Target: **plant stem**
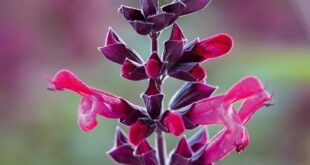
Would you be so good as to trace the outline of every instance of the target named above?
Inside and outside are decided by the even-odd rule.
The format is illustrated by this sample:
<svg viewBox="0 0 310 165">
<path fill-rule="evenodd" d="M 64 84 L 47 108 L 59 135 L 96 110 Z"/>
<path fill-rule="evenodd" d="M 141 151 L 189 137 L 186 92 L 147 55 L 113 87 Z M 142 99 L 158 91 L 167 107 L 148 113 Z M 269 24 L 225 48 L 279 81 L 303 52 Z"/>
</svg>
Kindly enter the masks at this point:
<svg viewBox="0 0 310 165">
<path fill-rule="evenodd" d="M 155 52 L 154 51 L 158 52 L 158 39 L 159 33 L 152 33 L 151 35 L 150 33 L 151 41 L 152 42 L 151 45 L 152 45 L 151 48 L 151 53 Z"/>
<path fill-rule="evenodd" d="M 166 147 L 165 138 L 163 132 L 161 130 L 157 129 L 156 132 L 156 139 L 155 143 L 157 148 L 157 152 L 159 160 L 160 165 L 165 165 L 166 153 Z"/>
<path fill-rule="evenodd" d="M 165 137 L 163 133 L 160 129 L 156 129 L 155 134 L 155 145 L 157 149 L 157 155 L 159 162 L 160 165 L 165 165 L 166 157 L 166 146 Z M 155 52 L 154 51 L 158 52 L 158 39 L 159 33 L 153 33 L 150 35 L 151 41 L 151 53 Z M 157 79 L 156 82 L 160 91 L 161 91 L 162 87 L 162 79 Z"/>
</svg>

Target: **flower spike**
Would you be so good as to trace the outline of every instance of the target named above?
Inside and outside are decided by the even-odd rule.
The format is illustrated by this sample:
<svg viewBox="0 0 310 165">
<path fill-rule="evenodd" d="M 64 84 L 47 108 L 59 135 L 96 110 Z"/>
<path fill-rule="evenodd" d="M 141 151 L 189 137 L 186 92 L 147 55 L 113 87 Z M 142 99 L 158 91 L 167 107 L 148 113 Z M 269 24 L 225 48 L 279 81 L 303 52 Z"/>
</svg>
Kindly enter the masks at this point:
<svg viewBox="0 0 310 165">
<path fill-rule="evenodd" d="M 104 46 L 97 48 L 105 58 L 121 66 L 121 76 L 127 80 L 138 81 L 147 79 L 149 83 L 147 88 L 140 96 L 144 103 L 143 107 L 137 106 L 122 98 L 89 86 L 68 70 L 59 70 L 52 79 L 48 79 L 52 85 L 48 90 L 55 91 L 69 90 L 79 94 L 82 98 L 78 108 L 78 125 L 82 131 L 90 131 L 96 127 L 98 116 L 119 120 L 119 124 L 128 126 L 128 136 L 117 126 L 115 135 L 114 146 L 107 154 L 118 164 L 135 165 L 212 165 L 216 162 L 223 159 L 234 150 L 239 153 L 246 149 L 250 141 L 246 125 L 258 110 L 263 107 L 272 105 L 272 97 L 257 77 L 253 76 L 248 76 L 240 80 L 224 93 L 213 95 L 217 87 L 208 85 L 206 80 L 207 74 L 202 66 L 205 61 L 223 56 L 229 53 L 233 46 L 233 39 L 228 34 L 218 34 L 201 40 L 197 38 L 188 42 L 181 28 L 176 22 L 178 18 L 202 10 L 209 4 L 212 0 L 175 0 L 161 7 L 158 0 L 140 0 L 140 9 L 121 5 L 119 12 L 132 27 L 137 34 L 150 36 L 151 42 L 151 54 L 145 63 L 139 54 L 129 47 L 112 28 L 108 29 Z M 171 77 L 184 81 L 184 85 L 174 94 L 170 101 L 167 109 L 163 108 L 164 97 L 163 84 L 167 77 Z M 167 160 L 164 131 L 178 137 L 188 130 L 192 130 L 201 127 L 191 138 L 181 137 L 176 147 L 171 151 Z M 170 26 L 172 25 L 170 37 L 164 43 L 163 55 L 158 54 L 160 46 L 158 40 L 162 31 Z M 222 125 L 223 129 L 209 139 L 208 128 L 213 125 Z M 155 144 L 154 148 L 148 143 L 148 137 L 155 133 Z M 240 106 L 236 106 L 236 102 L 241 102 Z"/>
</svg>

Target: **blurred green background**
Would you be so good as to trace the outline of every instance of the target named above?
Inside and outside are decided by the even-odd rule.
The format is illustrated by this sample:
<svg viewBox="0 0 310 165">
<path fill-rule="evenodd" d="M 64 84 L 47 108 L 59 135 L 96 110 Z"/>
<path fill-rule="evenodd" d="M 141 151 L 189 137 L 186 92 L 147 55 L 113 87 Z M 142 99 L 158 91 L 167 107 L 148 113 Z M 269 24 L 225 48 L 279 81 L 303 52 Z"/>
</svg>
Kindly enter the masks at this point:
<svg viewBox="0 0 310 165">
<path fill-rule="evenodd" d="M 96 48 L 104 44 L 105 35 L 110 25 L 116 32 L 146 60 L 149 55 L 149 40 L 143 36 L 138 36 L 116 11 L 121 4 L 138 6 L 138 0 L 28 0 L 24 1 L 16 0 L 1 0 L 0 5 L 0 161 L 0 165 L 47 165 L 64 164 L 87 165 L 104 164 L 109 165 L 114 163 L 104 154 L 113 146 L 114 130 L 118 122 L 110 120 L 99 118 L 99 126 L 90 133 L 84 133 L 79 130 L 77 124 L 76 111 L 80 97 L 69 92 L 53 93 L 46 90 L 48 83 L 44 78 L 45 74 L 52 76 L 57 70 L 65 68 L 70 69 L 86 82 L 93 86 L 126 98 L 132 102 L 142 105 L 139 95 L 145 89 L 147 82 L 130 82 L 120 77 L 120 70 L 119 66 L 108 61 L 102 57 Z M 214 0 L 207 9 L 190 16 L 183 17 L 178 21 L 189 40 L 199 37 L 204 38 L 214 34 L 224 32 L 230 34 L 235 39 L 235 47 L 229 55 L 219 59 L 211 60 L 204 64 L 208 74 L 208 84 L 219 86 L 218 93 L 225 91 L 235 82 L 247 75 L 258 75 L 270 91 L 275 91 L 274 98 L 276 105 L 270 108 L 265 108 L 259 111 L 247 126 L 251 137 L 251 143 L 245 152 L 240 154 L 233 153 L 217 165 L 310 165 L 310 38 L 310 2 L 305 0 L 236 0 L 232 1 L 222 0 Z M 166 104 L 176 90 L 182 85 L 181 81 L 169 79 L 164 88 Z M 167 134 L 168 144 L 168 149 L 172 149 L 177 139 Z M 170 27 L 161 36 L 160 40 L 164 41 L 170 33 Z M 219 129 L 211 127 L 210 131 L 212 135 Z M 161 5 L 171 1 L 162 0 Z"/>
</svg>

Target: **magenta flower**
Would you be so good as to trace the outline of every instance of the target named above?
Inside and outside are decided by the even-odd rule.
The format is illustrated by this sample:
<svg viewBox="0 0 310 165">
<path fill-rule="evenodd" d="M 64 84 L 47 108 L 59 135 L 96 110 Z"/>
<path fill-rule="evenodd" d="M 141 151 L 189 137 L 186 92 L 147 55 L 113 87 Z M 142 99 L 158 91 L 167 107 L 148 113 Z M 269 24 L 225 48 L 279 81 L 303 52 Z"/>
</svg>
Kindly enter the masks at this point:
<svg viewBox="0 0 310 165">
<path fill-rule="evenodd" d="M 140 112 L 142 108 L 134 105 L 123 99 L 119 97 L 113 95 L 88 86 L 76 77 L 74 74 L 67 70 L 62 70 L 57 73 L 51 81 L 52 85 L 53 86 L 48 89 L 53 90 L 61 90 L 65 89 L 73 91 L 82 96 L 82 99 L 79 106 L 78 111 L 78 123 L 80 128 L 84 131 L 89 131 L 96 127 L 97 123 L 96 116 L 100 115 L 107 118 L 115 119 L 119 119 L 125 124 L 130 125 L 137 121 L 136 117 L 145 115 Z"/>
<path fill-rule="evenodd" d="M 125 99 L 97 89 L 90 87 L 77 78 L 74 74 L 67 70 L 61 70 L 50 80 L 51 84 L 50 90 L 70 90 L 82 96 L 82 100 L 78 109 L 78 125 L 84 131 L 89 131 L 97 126 L 97 116 L 113 119 L 118 119 L 120 123 L 129 127 L 128 136 L 118 128 L 116 129 L 115 146 L 107 153 L 115 162 L 123 164 L 174 165 L 209 165 L 224 158 L 233 151 L 242 152 L 249 143 L 249 136 L 245 126 L 257 110 L 264 106 L 271 105 L 271 96 L 265 89 L 259 79 L 253 76 L 245 77 L 234 85 L 225 93 L 212 96 L 217 87 L 206 84 L 206 72 L 201 65 L 204 61 L 226 55 L 233 48 L 233 42 L 230 36 L 226 34 L 219 34 L 206 39 L 187 42 L 186 38 L 181 29 L 175 22 L 178 17 L 203 9 L 208 4 L 210 0 L 177 0 L 163 7 L 159 13 L 157 0 L 141 0 L 141 10 L 123 6 L 119 9 L 122 14 L 134 28 L 138 34 L 144 35 L 149 34 L 152 42 L 152 49 L 150 57 L 146 62 L 132 49 L 110 28 L 107 35 L 105 46 L 98 48 L 105 58 L 121 66 L 121 76 L 129 80 L 137 81 L 148 79 L 149 83 L 147 89 L 140 95 L 144 102 L 144 107 L 131 103 Z M 178 137 L 188 130 L 194 129 L 202 125 L 221 125 L 225 127 L 210 139 L 206 128 L 201 129 L 189 140 L 184 135 L 166 160 L 165 142 L 163 131 Z M 168 108 L 164 109 L 163 101 L 164 95 L 162 91 L 162 85 L 167 76 L 186 81 L 184 85 L 176 92 L 170 101 Z M 173 25 L 170 37 L 164 44 L 163 56 L 158 55 L 158 46 L 157 39 L 161 31 L 172 23 Z M 146 139 L 155 132 L 156 135 L 156 148 L 152 147 Z M 237 110 L 234 104 L 242 100 L 242 106 Z"/>
</svg>

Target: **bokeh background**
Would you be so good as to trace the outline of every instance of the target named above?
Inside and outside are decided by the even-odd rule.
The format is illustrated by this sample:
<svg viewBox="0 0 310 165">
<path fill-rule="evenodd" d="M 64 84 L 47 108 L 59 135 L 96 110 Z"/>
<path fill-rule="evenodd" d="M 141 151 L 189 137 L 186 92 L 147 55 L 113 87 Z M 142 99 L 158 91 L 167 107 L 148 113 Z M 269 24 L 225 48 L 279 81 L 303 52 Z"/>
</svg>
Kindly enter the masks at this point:
<svg viewBox="0 0 310 165">
<path fill-rule="evenodd" d="M 143 81 L 138 83 L 125 80 L 119 76 L 120 72 L 119 66 L 108 61 L 102 57 L 96 48 L 104 44 L 105 35 L 109 26 L 113 27 L 123 39 L 146 59 L 149 54 L 149 42 L 146 37 L 137 35 L 116 11 L 121 4 L 138 6 L 138 0 L 0 0 L 0 7 L 0 165 L 46 165 L 65 164 L 86 165 L 104 164 L 109 165 L 114 163 L 104 153 L 113 146 L 114 130 L 118 122 L 99 118 L 99 126 L 90 133 L 84 133 L 79 130 L 77 125 L 76 112 L 80 97 L 69 92 L 57 93 L 49 92 L 45 89 L 48 85 L 44 75 L 52 76 L 57 70 L 65 68 L 70 69 L 89 84 L 93 86 L 115 94 L 120 95 L 137 104 L 142 104 L 139 94 L 143 91 L 147 83 Z M 208 83 L 220 87 L 217 93 L 225 91 L 235 82 L 245 75 L 258 75 L 270 91 L 275 91 L 274 99 L 276 103 L 274 107 L 261 109 L 247 127 L 251 136 L 251 144 L 242 155 L 233 153 L 217 165 L 310 165 L 310 17 L 310 0 L 214 0 L 207 9 L 198 13 L 181 18 L 178 22 L 182 27 L 188 39 L 193 39 L 199 36 L 203 38 L 218 33 L 224 32 L 232 35 L 235 41 L 235 48 L 228 56 L 205 63 L 208 74 Z M 169 79 L 165 86 L 166 102 L 181 85 L 180 81 Z M 168 148 L 172 149 L 178 139 L 168 135 Z M 170 32 L 170 27 L 161 36 L 160 40 L 164 41 Z M 219 128 L 211 127 L 210 131 L 213 135 Z M 169 0 L 161 0 L 162 4 L 169 3 Z"/>
</svg>

